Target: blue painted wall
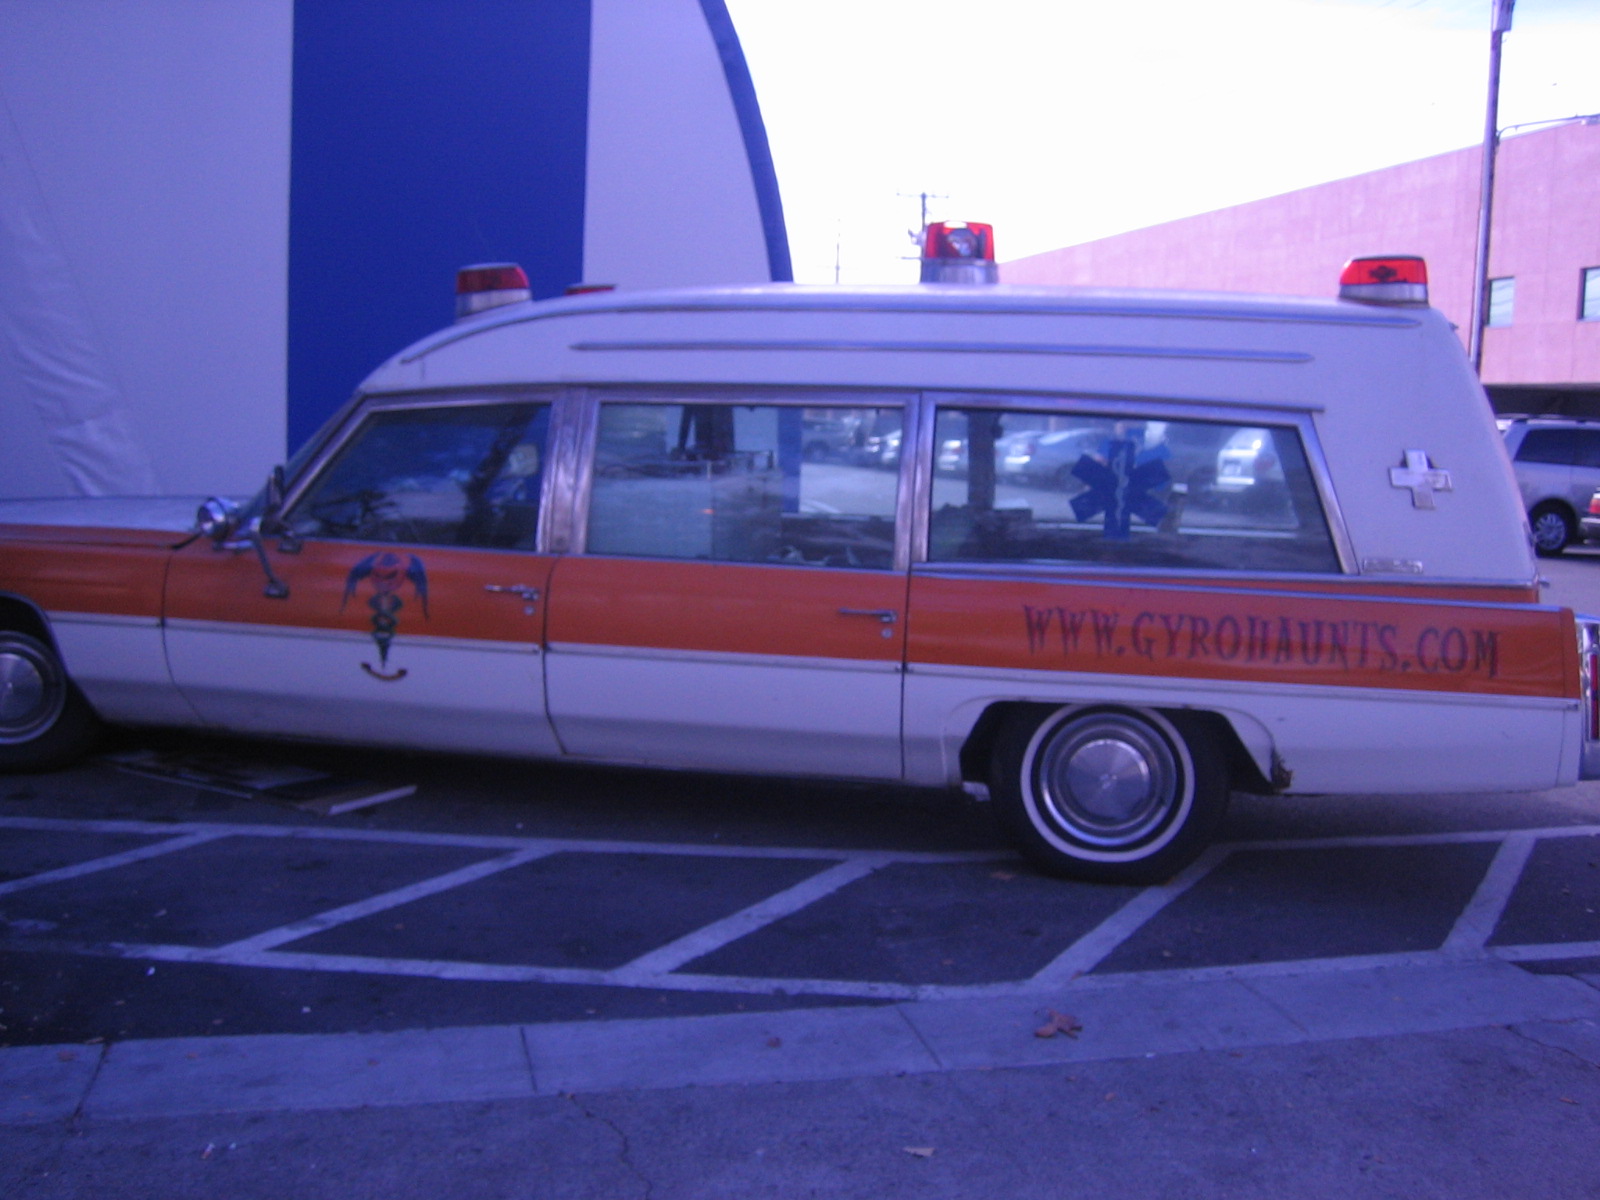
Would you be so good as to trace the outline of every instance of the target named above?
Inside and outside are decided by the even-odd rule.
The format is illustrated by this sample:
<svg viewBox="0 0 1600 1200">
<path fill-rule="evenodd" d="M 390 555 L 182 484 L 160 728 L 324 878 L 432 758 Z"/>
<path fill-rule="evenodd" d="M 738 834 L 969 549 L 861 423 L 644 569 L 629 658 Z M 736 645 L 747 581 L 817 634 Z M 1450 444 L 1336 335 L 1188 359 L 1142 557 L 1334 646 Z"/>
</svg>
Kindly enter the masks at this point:
<svg viewBox="0 0 1600 1200">
<path fill-rule="evenodd" d="M 527 268 L 535 297 L 555 295 L 582 277 L 590 0 L 295 0 L 288 304 L 287 435 L 291 452 L 316 431 L 371 369 L 410 342 L 451 322 L 455 270 L 468 262 L 514 260 Z"/>
</svg>

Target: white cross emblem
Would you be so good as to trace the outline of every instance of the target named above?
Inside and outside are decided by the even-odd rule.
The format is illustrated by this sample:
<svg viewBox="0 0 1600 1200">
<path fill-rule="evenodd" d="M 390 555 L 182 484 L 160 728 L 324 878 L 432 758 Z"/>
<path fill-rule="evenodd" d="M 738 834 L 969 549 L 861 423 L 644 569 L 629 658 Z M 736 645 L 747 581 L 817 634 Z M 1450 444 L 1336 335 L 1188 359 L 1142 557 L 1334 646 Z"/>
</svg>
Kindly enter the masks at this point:
<svg viewBox="0 0 1600 1200">
<path fill-rule="evenodd" d="M 1435 509 L 1434 493 L 1453 491 L 1453 484 L 1450 472 L 1433 467 L 1427 453 L 1421 450 L 1406 450 L 1403 466 L 1390 468 L 1389 473 L 1392 487 L 1411 489 L 1414 508 Z"/>
</svg>

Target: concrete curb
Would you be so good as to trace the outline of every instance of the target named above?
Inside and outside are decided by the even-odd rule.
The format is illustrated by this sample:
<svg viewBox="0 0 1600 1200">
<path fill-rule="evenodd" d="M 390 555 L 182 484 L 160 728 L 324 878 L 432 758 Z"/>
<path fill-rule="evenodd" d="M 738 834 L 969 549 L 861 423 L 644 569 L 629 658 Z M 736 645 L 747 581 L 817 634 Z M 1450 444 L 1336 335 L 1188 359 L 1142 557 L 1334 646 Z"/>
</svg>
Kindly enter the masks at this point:
<svg viewBox="0 0 1600 1200">
<path fill-rule="evenodd" d="M 1506 1025 L 1600 1065 L 1600 987 L 1566 975 L 1532 975 L 1508 964 L 1479 962 L 1457 966 L 1389 966 L 1309 974 L 1275 973 L 1195 980 L 1099 976 L 1035 995 L 697 1017 L 421 1030 L 387 1033 L 157 1039 L 102 1046 L 33 1046 L 0 1050 L 0 1124 L 35 1124 L 84 1117 L 119 1119 L 484 1101 L 575 1093 L 728 1084 L 761 1084 L 959 1070 L 1034 1066 Z M 1071 1016 L 1077 1033 L 1035 1036 L 1053 1012 Z"/>
</svg>

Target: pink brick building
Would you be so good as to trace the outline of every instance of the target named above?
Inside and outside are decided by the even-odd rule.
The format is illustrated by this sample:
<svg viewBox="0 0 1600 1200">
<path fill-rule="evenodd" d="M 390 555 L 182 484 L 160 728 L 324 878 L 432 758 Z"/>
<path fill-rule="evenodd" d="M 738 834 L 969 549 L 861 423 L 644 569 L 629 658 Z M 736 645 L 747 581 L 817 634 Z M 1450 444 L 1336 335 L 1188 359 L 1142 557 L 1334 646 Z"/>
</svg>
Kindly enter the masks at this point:
<svg viewBox="0 0 1600 1200">
<path fill-rule="evenodd" d="M 1354 256 L 1382 253 L 1416 253 L 1428 261 L 1432 303 L 1460 327 L 1464 346 L 1470 317 L 1481 151 L 1474 147 L 1006 263 L 1000 269 L 1004 282 L 1099 286 L 1157 287 L 1328 296 L 1335 291 L 1341 265 Z M 1579 122 L 1504 138 L 1498 155 L 1489 278 L 1515 281 L 1491 286 L 1497 302 L 1484 337 L 1483 378 L 1499 410 L 1600 413 L 1600 124 Z"/>
</svg>

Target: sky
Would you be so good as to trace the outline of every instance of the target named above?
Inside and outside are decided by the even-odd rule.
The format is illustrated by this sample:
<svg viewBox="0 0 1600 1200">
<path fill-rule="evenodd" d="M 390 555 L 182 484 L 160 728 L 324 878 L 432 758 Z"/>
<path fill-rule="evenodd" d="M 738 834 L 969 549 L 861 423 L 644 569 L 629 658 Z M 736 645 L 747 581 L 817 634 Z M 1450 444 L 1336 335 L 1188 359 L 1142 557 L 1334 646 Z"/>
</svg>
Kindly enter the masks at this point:
<svg viewBox="0 0 1600 1200">
<path fill-rule="evenodd" d="M 1492 0 L 726 0 L 754 79 L 779 179 L 797 281 L 859 283 L 912 282 L 918 274 L 909 232 L 921 224 L 919 193 L 929 193 L 928 218 L 992 222 L 1002 262 L 1481 143 L 1485 123 Z M 1600 0 L 1517 0 L 1513 26 L 1503 42 L 1499 127 L 1600 112 Z"/>
</svg>

